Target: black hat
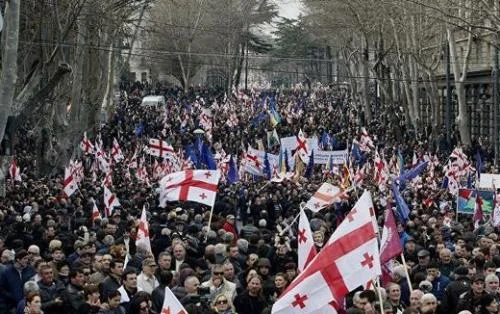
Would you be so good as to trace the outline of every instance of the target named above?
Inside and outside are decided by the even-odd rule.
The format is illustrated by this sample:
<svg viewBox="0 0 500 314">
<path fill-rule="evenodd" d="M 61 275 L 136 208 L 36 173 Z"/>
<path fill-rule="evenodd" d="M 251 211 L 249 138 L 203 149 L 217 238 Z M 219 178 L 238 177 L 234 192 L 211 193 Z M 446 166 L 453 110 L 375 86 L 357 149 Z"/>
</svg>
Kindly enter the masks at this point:
<svg viewBox="0 0 500 314">
<path fill-rule="evenodd" d="M 478 274 L 474 276 L 472 282 L 483 281 L 483 282 L 485 281 L 485 277 L 483 275 L 479 274 Z"/>
<path fill-rule="evenodd" d="M 464 266 L 459 266 L 461 267 L 457 267 L 454 272 L 457 276 L 467 276 L 468 274 L 468 268 Z"/>
<path fill-rule="evenodd" d="M 418 257 L 425 257 L 430 255 L 430 252 L 427 250 L 424 249 L 420 250 L 417 254 Z"/>
</svg>

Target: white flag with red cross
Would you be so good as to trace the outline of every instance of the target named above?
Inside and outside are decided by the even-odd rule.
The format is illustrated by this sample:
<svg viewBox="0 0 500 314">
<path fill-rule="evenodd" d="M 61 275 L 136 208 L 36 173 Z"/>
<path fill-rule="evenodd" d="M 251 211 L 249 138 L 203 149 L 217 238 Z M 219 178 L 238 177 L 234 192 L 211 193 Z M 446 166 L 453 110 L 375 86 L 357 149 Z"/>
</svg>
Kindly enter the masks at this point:
<svg viewBox="0 0 500 314">
<path fill-rule="evenodd" d="M 302 130 L 301 129 L 296 137 L 296 143 L 295 154 L 298 154 L 302 161 L 306 164 L 310 163 L 309 162 L 310 149 Z"/>
<path fill-rule="evenodd" d="M 112 158 L 116 161 L 114 162 L 119 162 L 125 159 L 125 158 L 122 151 L 116 138 L 114 138 L 113 141 L 113 145 L 111 151 Z"/>
<path fill-rule="evenodd" d="M 165 207 L 167 201 L 191 201 L 211 206 L 214 204 L 217 192 L 217 188 L 221 175 L 219 170 L 188 170 L 184 171 L 172 173 L 161 179 L 159 183 L 160 207 Z"/>
<path fill-rule="evenodd" d="M 144 206 L 141 215 L 139 224 L 136 237 L 136 247 L 141 247 L 147 250 L 147 252 L 152 252 L 149 234 L 149 226 L 147 220 L 146 210 Z"/>
<path fill-rule="evenodd" d="M 111 217 L 114 208 L 117 207 L 121 206 L 119 200 L 114 193 L 112 193 L 105 185 L 104 187 L 104 195 L 105 215 L 107 217 Z"/>
<path fill-rule="evenodd" d="M 95 201 L 93 202 L 92 217 L 92 221 L 101 220 L 102 218 L 98 208 L 97 207 L 95 203 Z"/>
<path fill-rule="evenodd" d="M 110 168 L 109 170 L 105 175 L 103 179 L 102 186 L 104 186 L 108 188 L 111 188 L 113 184 L 112 181 L 112 171 Z"/>
<path fill-rule="evenodd" d="M 297 233 L 298 247 L 298 268 L 299 272 L 302 272 L 317 254 L 315 244 L 314 246 L 313 236 L 308 218 L 307 217 L 303 208 L 301 208 L 300 212 L 298 229 Z"/>
<path fill-rule="evenodd" d="M 348 198 L 348 195 L 346 191 L 338 187 L 332 185 L 328 183 L 323 183 L 316 193 L 313 194 L 313 195 L 306 204 L 305 206 L 313 212 L 317 212 L 326 207 L 334 203 L 334 202 L 338 202 Z"/>
<path fill-rule="evenodd" d="M 22 181 L 19 168 L 17 165 L 17 161 L 14 159 L 12 159 L 12 160 L 9 167 L 9 172 L 10 176 L 13 181 Z"/>
<path fill-rule="evenodd" d="M 66 167 L 65 170 L 65 174 L 63 186 L 63 191 L 66 197 L 69 198 L 77 189 L 78 191 L 78 186 L 76 181 L 73 176 L 73 174 L 70 168 L 71 167 Z"/>
<path fill-rule="evenodd" d="M 338 227 L 325 246 L 302 273 L 290 284 L 282 295 L 273 306 L 272 313 L 276 314 L 295 313 L 337 313 L 337 302 L 349 292 L 367 283 L 381 273 L 380 260 L 377 239 L 369 209 L 371 198 L 369 192 L 365 191 L 345 220 Z"/>
<path fill-rule="evenodd" d="M 165 294 L 162 309 L 160 313 L 161 314 L 186 314 L 188 313 L 184 308 L 180 302 L 175 296 L 168 286 L 165 289 Z"/>
<path fill-rule="evenodd" d="M 173 154 L 175 153 L 173 147 L 166 142 L 162 140 L 158 139 L 150 139 L 147 151 L 148 154 L 162 158 L 164 158 L 169 154 Z"/>
<path fill-rule="evenodd" d="M 80 146 L 84 154 L 92 154 L 94 151 L 94 146 L 91 141 L 87 138 L 87 134 L 85 131 L 83 134 L 83 138 L 81 143 Z"/>
</svg>

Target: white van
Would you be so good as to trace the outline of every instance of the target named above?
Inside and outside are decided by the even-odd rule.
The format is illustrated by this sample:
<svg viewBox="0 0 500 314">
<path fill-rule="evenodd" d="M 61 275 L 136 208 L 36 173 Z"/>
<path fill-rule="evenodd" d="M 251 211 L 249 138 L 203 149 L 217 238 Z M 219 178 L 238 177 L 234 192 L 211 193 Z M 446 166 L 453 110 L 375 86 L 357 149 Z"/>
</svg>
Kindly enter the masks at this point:
<svg viewBox="0 0 500 314">
<path fill-rule="evenodd" d="M 152 96 L 145 96 L 142 101 L 141 104 L 141 106 L 152 107 L 164 107 L 166 104 L 165 97 L 163 96 L 156 96 L 150 95 Z"/>
</svg>

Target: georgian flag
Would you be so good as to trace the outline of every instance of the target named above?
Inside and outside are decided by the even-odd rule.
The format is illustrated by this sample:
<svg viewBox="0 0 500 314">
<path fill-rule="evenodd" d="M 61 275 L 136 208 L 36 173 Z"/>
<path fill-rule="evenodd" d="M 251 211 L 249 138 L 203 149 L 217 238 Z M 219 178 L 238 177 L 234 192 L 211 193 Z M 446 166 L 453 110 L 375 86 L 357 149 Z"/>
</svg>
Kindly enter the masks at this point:
<svg viewBox="0 0 500 314">
<path fill-rule="evenodd" d="M 70 168 L 71 167 L 65 167 L 65 174 L 63 186 L 63 191 L 66 197 L 69 198 L 78 188 L 77 182 L 76 181 L 73 176 L 73 174 Z"/>
<path fill-rule="evenodd" d="M 160 202 L 159 206 L 164 208 L 167 201 L 191 201 L 211 206 L 213 206 L 216 198 L 217 188 L 221 175 L 219 170 L 187 170 L 169 174 L 160 180 L 159 185 Z"/>
<path fill-rule="evenodd" d="M 102 184 L 102 186 L 104 186 L 108 188 L 111 188 L 113 184 L 112 183 L 112 170 L 109 170 L 105 175 Z"/>
<path fill-rule="evenodd" d="M 125 157 L 124 156 L 118 142 L 116 138 L 114 138 L 113 141 L 113 145 L 112 147 L 111 154 L 115 162 L 119 162 L 123 160 L 124 160 Z"/>
<path fill-rule="evenodd" d="M 92 217 L 92 221 L 101 220 L 102 220 L 102 218 L 98 208 L 97 207 L 95 203 L 95 201 L 93 202 Z"/>
<path fill-rule="evenodd" d="M 110 217 L 112 213 L 114 208 L 117 207 L 121 206 L 121 205 L 118 199 L 115 194 L 110 191 L 105 185 L 104 187 L 104 195 L 105 215 L 106 217 Z"/>
<path fill-rule="evenodd" d="M 321 251 L 287 288 L 278 300 L 273 304 L 272 314 L 307 313 L 337 313 L 338 301 L 351 291 L 369 282 L 381 273 L 380 259 L 376 234 L 372 222 L 368 207 L 372 204 L 370 193 L 365 191 L 347 217 L 339 226 Z"/>
<path fill-rule="evenodd" d="M 298 154 L 302 161 L 306 164 L 310 163 L 309 162 L 310 149 L 302 130 L 301 129 L 296 137 L 296 143 L 295 154 Z"/>
<path fill-rule="evenodd" d="M 94 146 L 91 141 L 87 138 L 87 134 L 85 131 L 83 134 L 83 139 L 80 145 L 81 148 L 85 155 L 86 154 L 92 154 L 94 150 Z"/>
<path fill-rule="evenodd" d="M 163 304 L 162 309 L 160 314 L 187 314 L 187 312 L 182 305 L 179 300 L 175 296 L 168 286 L 166 286 L 165 291 Z"/>
<path fill-rule="evenodd" d="M 149 141 L 149 145 L 146 150 L 148 154 L 162 158 L 165 158 L 168 154 L 172 154 L 175 152 L 174 151 L 173 147 L 166 142 L 159 139 L 150 139 Z"/>
<path fill-rule="evenodd" d="M 136 238 L 136 247 L 140 247 L 145 248 L 148 252 L 152 253 L 149 232 L 149 226 L 147 220 L 146 210 L 144 206 L 143 208 L 138 228 Z"/>
<path fill-rule="evenodd" d="M 14 159 L 12 159 L 12 160 L 9 167 L 9 172 L 10 176 L 13 181 L 22 181 L 20 174 L 20 170 L 18 166 L 17 165 L 17 161 Z"/>
<path fill-rule="evenodd" d="M 317 254 L 315 244 L 314 246 L 313 236 L 308 218 L 307 217 L 303 208 L 301 208 L 300 211 L 299 222 L 297 234 L 298 246 L 298 268 L 299 272 L 302 272 Z"/>
<path fill-rule="evenodd" d="M 306 204 L 306 207 L 313 212 L 317 212 L 326 207 L 330 205 L 334 202 L 349 198 L 347 194 L 344 190 L 332 185 L 328 183 L 323 183 L 316 193 L 312 196 Z"/>
</svg>

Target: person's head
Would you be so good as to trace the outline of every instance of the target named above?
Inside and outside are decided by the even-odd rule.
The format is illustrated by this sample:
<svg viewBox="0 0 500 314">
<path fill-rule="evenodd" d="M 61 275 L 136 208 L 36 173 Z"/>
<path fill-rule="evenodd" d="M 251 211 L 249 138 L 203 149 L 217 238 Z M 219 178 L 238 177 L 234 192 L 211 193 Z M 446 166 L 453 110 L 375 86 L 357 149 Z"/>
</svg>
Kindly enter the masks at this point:
<svg viewBox="0 0 500 314">
<path fill-rule="evenodd" d="M 123 285 L 126 289 L 131 290 L 133 290 L 137 288 L 137 277 L 136 270 L 132 268 L 127 268 L 123 271 L 122 275 L 122 279 Z"/>
<path fill-rule="evenodd" d="M 28 265 L 30 261 L 30 257 L 26 250 L 23 249 L 16 252 L 15 257 L 15 261 L 17 269 L 18 268 L 23 269 Z"/>
<path fill-rule="evenodd" d="M 419 265 L 423 266 L 427 266 L 430 261 L 430 252 L 424 249 L 425 250 L 421 250 L 417 253 L 418 259 L 418 261 Z"/>
<path fill-rule="evenodd" d="M 237 259 L 239 256 L 239 250 L 237 246 L 229 246 L 228 249 L 228 256 L 234 259 Z"/>
<path fill-rule="evenodd" d="M 251 268 L 251 266 L 252 268 L 257 261 L 258 261 L 259 257 L 257 254 L 253 253 L 252 253 L 248 255 L 246 262 L 247 266 Z"/>
<path fill-rule="evenodd" d="M 260 276 L 254 276 L 250 278 L 247 284 L 247 288 L 250 295 L 252 296 L 256 296 L 261 292 L 262 284 L 262 280 Z"/>
<path fill-rule="evenodd" d="M 31 260 L 33 261 L 34 258 L 40 256 L 40 248 L 36 245 L 30 245 L 27 250 L 28 254 L 29 255 Z"/>
<path fill-rule="evenodd" d="M 38 293 L 40 289 L 37 283 L 33 281 L 27 281 L 23 286 L 23 292 L 25 296 L 31 293 Z"/>
<path fill-rule="evenodd" d="M 178 243 L 173 246 L 173 254 L 176 260 L 181 261 L 182 261 L 185 259 L 186 251 L 184 245 L 180 243 Z"/>
<path fill-rule="evenodd" d="M 110 309 L 117 309 L 120 305 L 121 294 L 120 293 L 118 290 L 111 290 L 113 291 L 109 292 L 108 297 L 107 303 L 108 303 Z"/>
<path fill-rule="evenodd" d="M 2 264 L 6 264 L 13 263 L 15 259 L 15 255 L 13 251 L 7 249 L 3 251 L 1 257 L 1 262 Z"/>
<path fill-rule="evenodd" d="M 110 273 L 118 277 L 121 277 L 123 272 L 123 268 L 124 264 L 123 261 L 115 259 L 112 259 L 110 263 Z"/>
<path fill-rule="evenodd" d="M 55 247 L 51 252 L 51 256 L 53 261 L 58 262 L 63 260 L 64 258 L 64 254 L 61 247 Z"/>
<path fill-rule="evenodd" d="M 417 309 L 420 307 L 420 301 L 422 297 L 424 294 L 421 290 L 417 289 L 415 290 L 413 290 L 410 295 L 410 307 Z"/>
<path fill-rule="evenodd" d="M 494 313 L 496 314 L 498 311 L 498 304 L 494 295 L 488 294 L 486 294 L 481 297 L 480 302 L 480 313 Z"/>
<path fill-rule="evenodd" d="M 288 262 L 290 263 L 285 264 L 285 269 L 287 276 L 291 282 L 297 275 L 297 267 L 296 263 L 292 262 Z"/>
<path fill-rule="evenodd" d="M 153 258 L 147 258 L 143 260 L 142 265 L 142 272 L 147 276 L 151 278 L 152 277 L 153 277 L 157 266 L 156 263 Z"/>
<path fill-rule="evenodd" d="M 421 306 L 420 306 L 422 313 L 434 313 L 436 310 L 438 303 L 436 297 L 431 293 L 427 293 L 422 296 L 421 301 Z"/>
<path fill-rule="evenodd" d="M 39 293 L 37 292 L 31 292 L 26 295 L 26 307 L 28 307 L 30 311 L 28 312 L 31 313 L 40 313 L 41 311 L 41 298 Z"/>
<path fill-rule="evenodd" d="M 113 259 L 112 255 L 108 254 L 104 254 L 102 257 L 101 262 L 101 267 L 104 272 L 110 271 L 110 266 L 111 262 Z"/>
<path fill-rule="evenodd" d="M 430 262 L 427 267 L 426 271 L 427 273 L 427 277 L 429 278 L 429 277 L 433 279 L 432 280 L 439 277 L 440 276 L 440 272 L 437 264 L 433 262 Z"/>
<path fill-rule="evenodd" d="M 212 306 L 215 310 L 218 313 L 222 313 L 232 308 L 232 304 L 231 300 L 226 297 L 226 295 L 222 294 L 220 294 L 216 296 L 213 301 Z"/>
<path fill-rule="evenodd" d="M 213 266 L 212 264 L 212 269 L 211 273 L 212 279 L 212 284 L 217 287 L 221 285 L 223 283 L 224 277 L 224 270 L 222 265 L 220 264 L 214 264 Z"/>
<path fill-rule="evenodd" d="M 84 288 L 84 295 L 85 299 L 87 302 L 96 303 L 99 299 L 100 295 L 98 286 L 94 284 L 87 284 Z"/>
<path fill-rule="evenodd" d="M 494 274 L 490 274 L 485 277 L 485 288 L 486 292 L 491 293 L 496 293 L 498 292 L 499 284 L 499 278 Z"/>
<path fill-rule="evenodd" d="M 399 303 L 401 296 L 401 289 L 399 285 L 395 283 L 389 283 L 386 289 L 387 294 L 389 299 L 392 303 Z"/>
<path fill-rule="evenodd" d="M 83 272 L 82 269 L 78 268 L 71 270 L 69 274 L 70 283 L 75 286 L 84 288 L 83 287 L 85 283 L 85 277 Z"/>
<path fill-rule="evenodd" d="M 373 310 L 373 305 L 372 305 L 376 300 L 376 295 L 374 291 L 370 290 L 365 290 L 360 293 L 359 298 L 359 305 L 362 310 L 366 312 Z"/>
<path fill-rule="evenodd" d="M 171 284 L 173 277 L 173 276 L 172 272 L 169 270 L 161 270 L 158 276 L 158 280 L 160 285 L 164 286 L 168 286 Z"/>
<path fill-rule="evenodd" d="M 281 273 L 277 273 L 274 278 L 274 283 L 276 288 L 281 290 L 285 288 L 286 288 L 289 282 L 288 278 L 286 274 L 279 272 Z"/>
<path fill-rule="evenodd" d="M 200 282 L 198 278 L 194 276 L 188 276 L 184 282 L 184 286 L 186 293 L 187 294 L 194 295 L 198 294 L 198 287 L 200 286 Z"/>
<path fill-rule="evenodd" d="M 228 215 L 226 218 L 226 220 L 229 224 L 234 225 L 236 220 L 234 215 Z"/>
<path fill-rule="evenodd" d="M 479 295 L 483 293 L 485 285 L 485 280 L 483 276 L 481 275 L 475 275 L 474 280 L 473 278 L 471 287 L 474 294 Z"/>
<path fill-rule="evenodd" d="M 167 252 L 161 252 L 158 257 L 158 262 L 160 269 L 165 270 L 169 270 L 171 266 L 172 258 L 172 256 Z"/>
<path fill-rule="evenodd" d="M 451 262 L 452 254 L 450 249 L 444 248 L 439 253 L 439 258 L 441 262 L 441 263 L 445 264 L 449 264 Z"/>
<path fill-rule="evenodd" d="M 50 265 L 46 264 L 40 266 L 40 274 L 42 283 L 47 284 L 52 284 L 54 280 L 54 276 L 53 269 Z"/>
<path fill-rule="evenodd" d="M 235 272 L 233 263 L 227 262 L 223 264 L 224 278 L 225 278 L 230 281 L 234 280 L 235 278 Z"/>
<path fill-rule="evenodd" d="M 266 258 L 260 258 L 258 262 L 257 263 L 257 267 L 259 275 L 265 276 L 269 275 L 270 270 L 271 266 L 270 260 Z"/>
</svg>

